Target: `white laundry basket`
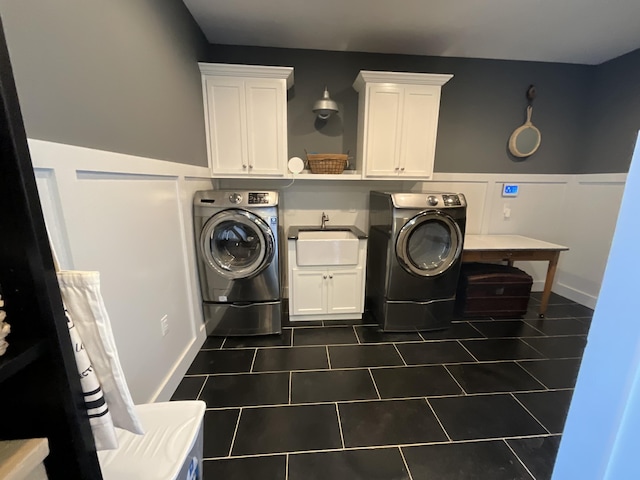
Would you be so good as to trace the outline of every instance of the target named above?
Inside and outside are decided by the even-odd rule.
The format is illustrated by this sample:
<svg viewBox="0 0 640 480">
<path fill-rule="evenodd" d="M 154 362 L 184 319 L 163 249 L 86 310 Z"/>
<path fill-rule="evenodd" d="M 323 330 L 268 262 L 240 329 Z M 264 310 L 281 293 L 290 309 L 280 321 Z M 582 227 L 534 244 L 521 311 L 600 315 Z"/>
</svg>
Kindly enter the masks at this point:
<svg viewBox="0 0 640 480">
<path fill-rule="evenodd" d="M 145 435 L 137 435 L 121 429 L 116 430 L 120 447 L 115 450 L 98 451 L 98 456 L 104 480 L 202 480 L 203 432 L 203 419 L 206 406 L 203 401 L 177 401 L 161 403 L 137 405 L 136 410 L 145 431 Z"/>
</svg>

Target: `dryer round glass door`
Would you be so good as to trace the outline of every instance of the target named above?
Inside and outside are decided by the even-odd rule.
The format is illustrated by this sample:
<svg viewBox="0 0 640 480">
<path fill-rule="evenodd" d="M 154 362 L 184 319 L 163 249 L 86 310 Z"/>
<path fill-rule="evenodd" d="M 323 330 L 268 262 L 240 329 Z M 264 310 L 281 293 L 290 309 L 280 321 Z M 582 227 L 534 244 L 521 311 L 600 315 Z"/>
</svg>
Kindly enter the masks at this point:
<svg viewBox="0 0 640 480">
<path fill-rule="evenodd" d="M 396 253 L 398 261 L 406 271 L 413 274 L 426 277 L 437 276 L 448 270 L 461 255 L 463 240 L 461 231 L 457 223 L 449 216 L 439 211 L 424 211 L 410 219 L 400 230 L 396 244 Z"/>
<path fill-rule="evenodd" d="M 270 227 L 261 218 L 250 212 L 238 209 L 229 209 L 221 212 L 211 217 L 203 227 L 200 237 L 200 247 L 206 263 L 224 278 L 233 279 L 251 278 L 264 270 L 271 262 L 274 256 L 275 239 Z"/>
</svg>

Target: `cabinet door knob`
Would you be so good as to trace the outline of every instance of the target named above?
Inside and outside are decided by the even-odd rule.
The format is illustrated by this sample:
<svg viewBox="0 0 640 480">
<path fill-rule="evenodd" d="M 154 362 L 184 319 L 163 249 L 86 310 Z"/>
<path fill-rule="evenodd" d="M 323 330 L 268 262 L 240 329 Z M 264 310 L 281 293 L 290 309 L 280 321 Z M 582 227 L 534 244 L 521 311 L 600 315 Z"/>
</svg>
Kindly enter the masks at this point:
<svg viewBox="0 0 640 480">
<path fill-rule="evenodd" d="M 399 167 L 395 167 L 395 171 L 398 171 L 399 169 Z"/>
<path fill-rule="evenodd" d="M 243 169 L 246 169 L 247 167 L 246 163 L 245 165 L 244 163 L 242 166 Z"/>
<path fill-rule="evenodd" d="M 333 275 L 329 275 L 329 278 L 332 279 L 333 277 Z"/>
<path fill-rule="evenodd" d="M 400 170 L 403 171 L 405 170 L 405 167 L 401 167 Z"/>
<path fill-rule="evenodd" d="M 253 165 L 249 165 L 249 169 L 253 169 Z"/>
<path fill-rule="evenodd" d="M 323 279 L 327 279 L 327 275 L 323 275 Z"/>
</svg>

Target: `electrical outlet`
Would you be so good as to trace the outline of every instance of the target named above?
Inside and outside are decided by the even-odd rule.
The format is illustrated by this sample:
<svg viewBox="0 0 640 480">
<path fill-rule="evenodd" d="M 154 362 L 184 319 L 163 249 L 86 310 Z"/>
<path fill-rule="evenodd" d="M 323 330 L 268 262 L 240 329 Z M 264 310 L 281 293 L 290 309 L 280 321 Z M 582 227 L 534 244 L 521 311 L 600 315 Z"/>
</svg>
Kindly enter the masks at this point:
<svg viewBox="0 0 640 480">
<path fill-rule="evenodd" d="M 166 336 L 168 332 L 169 328 L 168 317 L 169 316 L 165 315 L 160 319 L 160 321 L 162 336 Z"/>
</svg>

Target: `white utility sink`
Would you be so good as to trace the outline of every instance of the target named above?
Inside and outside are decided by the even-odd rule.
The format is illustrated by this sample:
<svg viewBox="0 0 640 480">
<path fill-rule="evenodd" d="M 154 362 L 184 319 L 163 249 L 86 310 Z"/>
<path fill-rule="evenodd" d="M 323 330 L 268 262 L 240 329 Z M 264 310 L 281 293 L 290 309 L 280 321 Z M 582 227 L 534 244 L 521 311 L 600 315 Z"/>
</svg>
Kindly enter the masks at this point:
<svg viewBox="0 0 640 480">
<path fill-rule="evenodd" d="M 314 265 L 318 266 L 327 265 L 354 265 L 358 263 L 358 248 L 359 244 L 357 236 L 349 230 L 303 230 L 298 233 L 298 238 L 296 242 L 296 249 L 297 265 L 304 266 Z"/>
</svg>

